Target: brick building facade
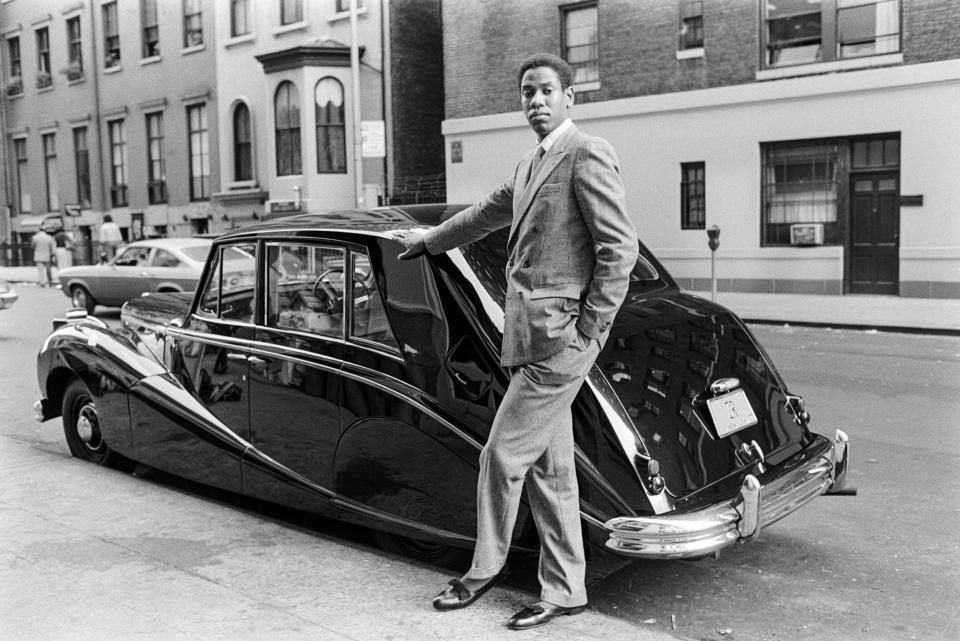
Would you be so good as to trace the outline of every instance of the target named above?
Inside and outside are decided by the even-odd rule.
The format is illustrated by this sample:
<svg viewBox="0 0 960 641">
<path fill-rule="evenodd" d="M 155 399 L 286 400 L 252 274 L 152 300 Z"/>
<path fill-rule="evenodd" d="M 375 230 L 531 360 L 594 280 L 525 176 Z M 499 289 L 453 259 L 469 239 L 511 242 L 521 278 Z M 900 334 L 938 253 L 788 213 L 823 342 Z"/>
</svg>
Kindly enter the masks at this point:
<svg viewBox="0 0 960 641">
<path fill-rule="evenodd" d="M 574 118 L 582 129 L 609 138 L 618 151 L 632 209 L 643 238 L 686 287 L 709 288 L 710 258 L 704 230 L 714 224 L 722 229 L 718 274 L 720 290 L 911 295 L 960 297 L 960 190 L 952 179 L 960 170 L 960 128 L 953 113 L 960 95 L 960 6 L 949 0 L 781 0 L 625 0 L 512 2 L 449 0 L 443 10 L 448 193 L 451 200 L 474 201 L 510 172 L 503 159 L 520 157 L 534 142 L 520 114 L 515 72 L 518 61 L 537 50 L 555 53 L 570 60 L 587 81 L 576 83 Z"/>
</svg>

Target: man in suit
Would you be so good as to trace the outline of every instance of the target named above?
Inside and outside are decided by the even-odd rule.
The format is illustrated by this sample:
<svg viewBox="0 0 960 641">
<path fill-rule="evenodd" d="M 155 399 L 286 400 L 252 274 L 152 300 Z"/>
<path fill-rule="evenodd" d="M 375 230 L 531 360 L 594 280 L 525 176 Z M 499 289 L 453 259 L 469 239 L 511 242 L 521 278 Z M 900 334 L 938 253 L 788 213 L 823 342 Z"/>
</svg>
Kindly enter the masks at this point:
<svg viewBox="0 0 960 641">
<path fill-rule="evenodd" d="M 616 156 L 609 142 L 580 132 L 568 117 L 575 100 L 568 63 L 550 54 L 538 54 L 523 61 L 517 74 L 523 111 L 539 143 L 519 161 L 511 176 L 485 199 L 429 230 L 402 230 L 394 236 L 406 247 L 400 258 L 409 259 L 425 252 L 436 254 L 471 242 L 509 225 L 506 302 L 501 364 L 511 370 L 511 379 L 480 457 L 477 542 L 470 570 L 433 599 L 437 610 L 464 608 L 506 577 L 506 562 L 524 481 L 541 542 L 539 569 L 541 602 L 524 608 L 507 622 L 514 630 L 539 626 L 558 616 L 580 613 L 587 602 L 584 580 L 585 566 L 574 459 L 571 405 L 600 350 L 625 295 L 638 252 L 637 234 L 628 214 Z"/>
</svg>

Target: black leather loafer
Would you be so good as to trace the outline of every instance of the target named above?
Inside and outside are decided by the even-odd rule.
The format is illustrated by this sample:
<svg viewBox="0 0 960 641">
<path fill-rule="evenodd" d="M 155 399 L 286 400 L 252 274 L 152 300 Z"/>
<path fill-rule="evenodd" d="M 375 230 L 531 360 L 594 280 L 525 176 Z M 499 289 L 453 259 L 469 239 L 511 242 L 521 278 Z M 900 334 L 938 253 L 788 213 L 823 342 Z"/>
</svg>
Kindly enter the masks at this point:
<svg viewBox="0 0 960 641">
<path fill-rule="evenodd" d="M 586 605 L 571 607 L 558 606 L 545 602 L 541 602 L 523 608 L 508 621 L 507 625 L 510 629 L 521 630 L 542 626 L 554 618 L 564 615 L 575 615 L 581 613 L 586 609 Z"/>
<path fill-rule="evenodd" d="M 477 600 L 491 588 L 503 582 L 509 574 L 509 568 L 505 565 L 498 573 L 475 591 L 471 591 L 458 579 L 454 579 L 449 582 L 450 587 L 444 590 L 433 599 L 433 606 L 438 610 L 445 611 L 463 608 L 468 606 Z"/>
</svg>

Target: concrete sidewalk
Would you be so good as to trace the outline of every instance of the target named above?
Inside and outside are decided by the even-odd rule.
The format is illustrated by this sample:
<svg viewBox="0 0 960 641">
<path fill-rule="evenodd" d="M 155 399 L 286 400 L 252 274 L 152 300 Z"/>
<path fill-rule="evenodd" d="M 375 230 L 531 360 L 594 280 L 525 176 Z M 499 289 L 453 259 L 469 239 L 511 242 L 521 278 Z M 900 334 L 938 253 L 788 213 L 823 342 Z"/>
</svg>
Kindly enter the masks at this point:
<svg viewBox="0 0 960 641">
<path fill-rule="evenodd" d="M 895 296 L 866 295 L 860 294 L 842 295 L 767 294 L 753 293 L 718 292 L 716 302 L 732 310 L 749 323 L 776 323 L 845 328 L 870 329 L 960 336 L 960 299 L 928 298 L 907 298 Z M 710 292 L 693 292 L 709 300 Z"/>
<path fill-rule="evenodd" d="M 432 609 L 430 601 L 451 576 L 436 568 L 425 566 L 319 532 L 308 531 L 111 469 L 98 467 L 0 436 L 0 638 L 35 641 L 139 641 L 346 641 L 391 639 L 395 641 L 595 640 L 612 641 L 676 641 L 677 637 L 590 610 L 578 616 L 562 617 L 543 627 L 525 632 L 510 631 L 504 624 L 514 612 L 537 597 L 509 586 L 495 588 L 468 609 L 443 614 Z"/>
</svg>

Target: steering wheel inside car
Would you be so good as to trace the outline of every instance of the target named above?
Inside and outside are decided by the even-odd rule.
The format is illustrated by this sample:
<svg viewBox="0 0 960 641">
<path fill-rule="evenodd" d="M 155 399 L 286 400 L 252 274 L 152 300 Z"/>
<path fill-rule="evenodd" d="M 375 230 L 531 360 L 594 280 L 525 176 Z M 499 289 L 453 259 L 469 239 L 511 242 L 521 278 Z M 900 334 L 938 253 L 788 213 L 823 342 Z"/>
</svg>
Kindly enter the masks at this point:
<svg viewBox="0 0 960 641">
<path fill-rule="evenodd" d="M 320 274 L 313 285 L 312 294 L 321 300 L 326 300 L 330 313 L 339 313 L 343 311 L 343 269 L 338 267 L 329 269 Z M 369 275 L 357 270 L 354 274 L 353 282 L 354 296 L 354 309 L 364 309 L 373 290 Z M 339 291 L 330 276 L 334 274 L 339 274 L 341 288 Z"/>
</svg>

